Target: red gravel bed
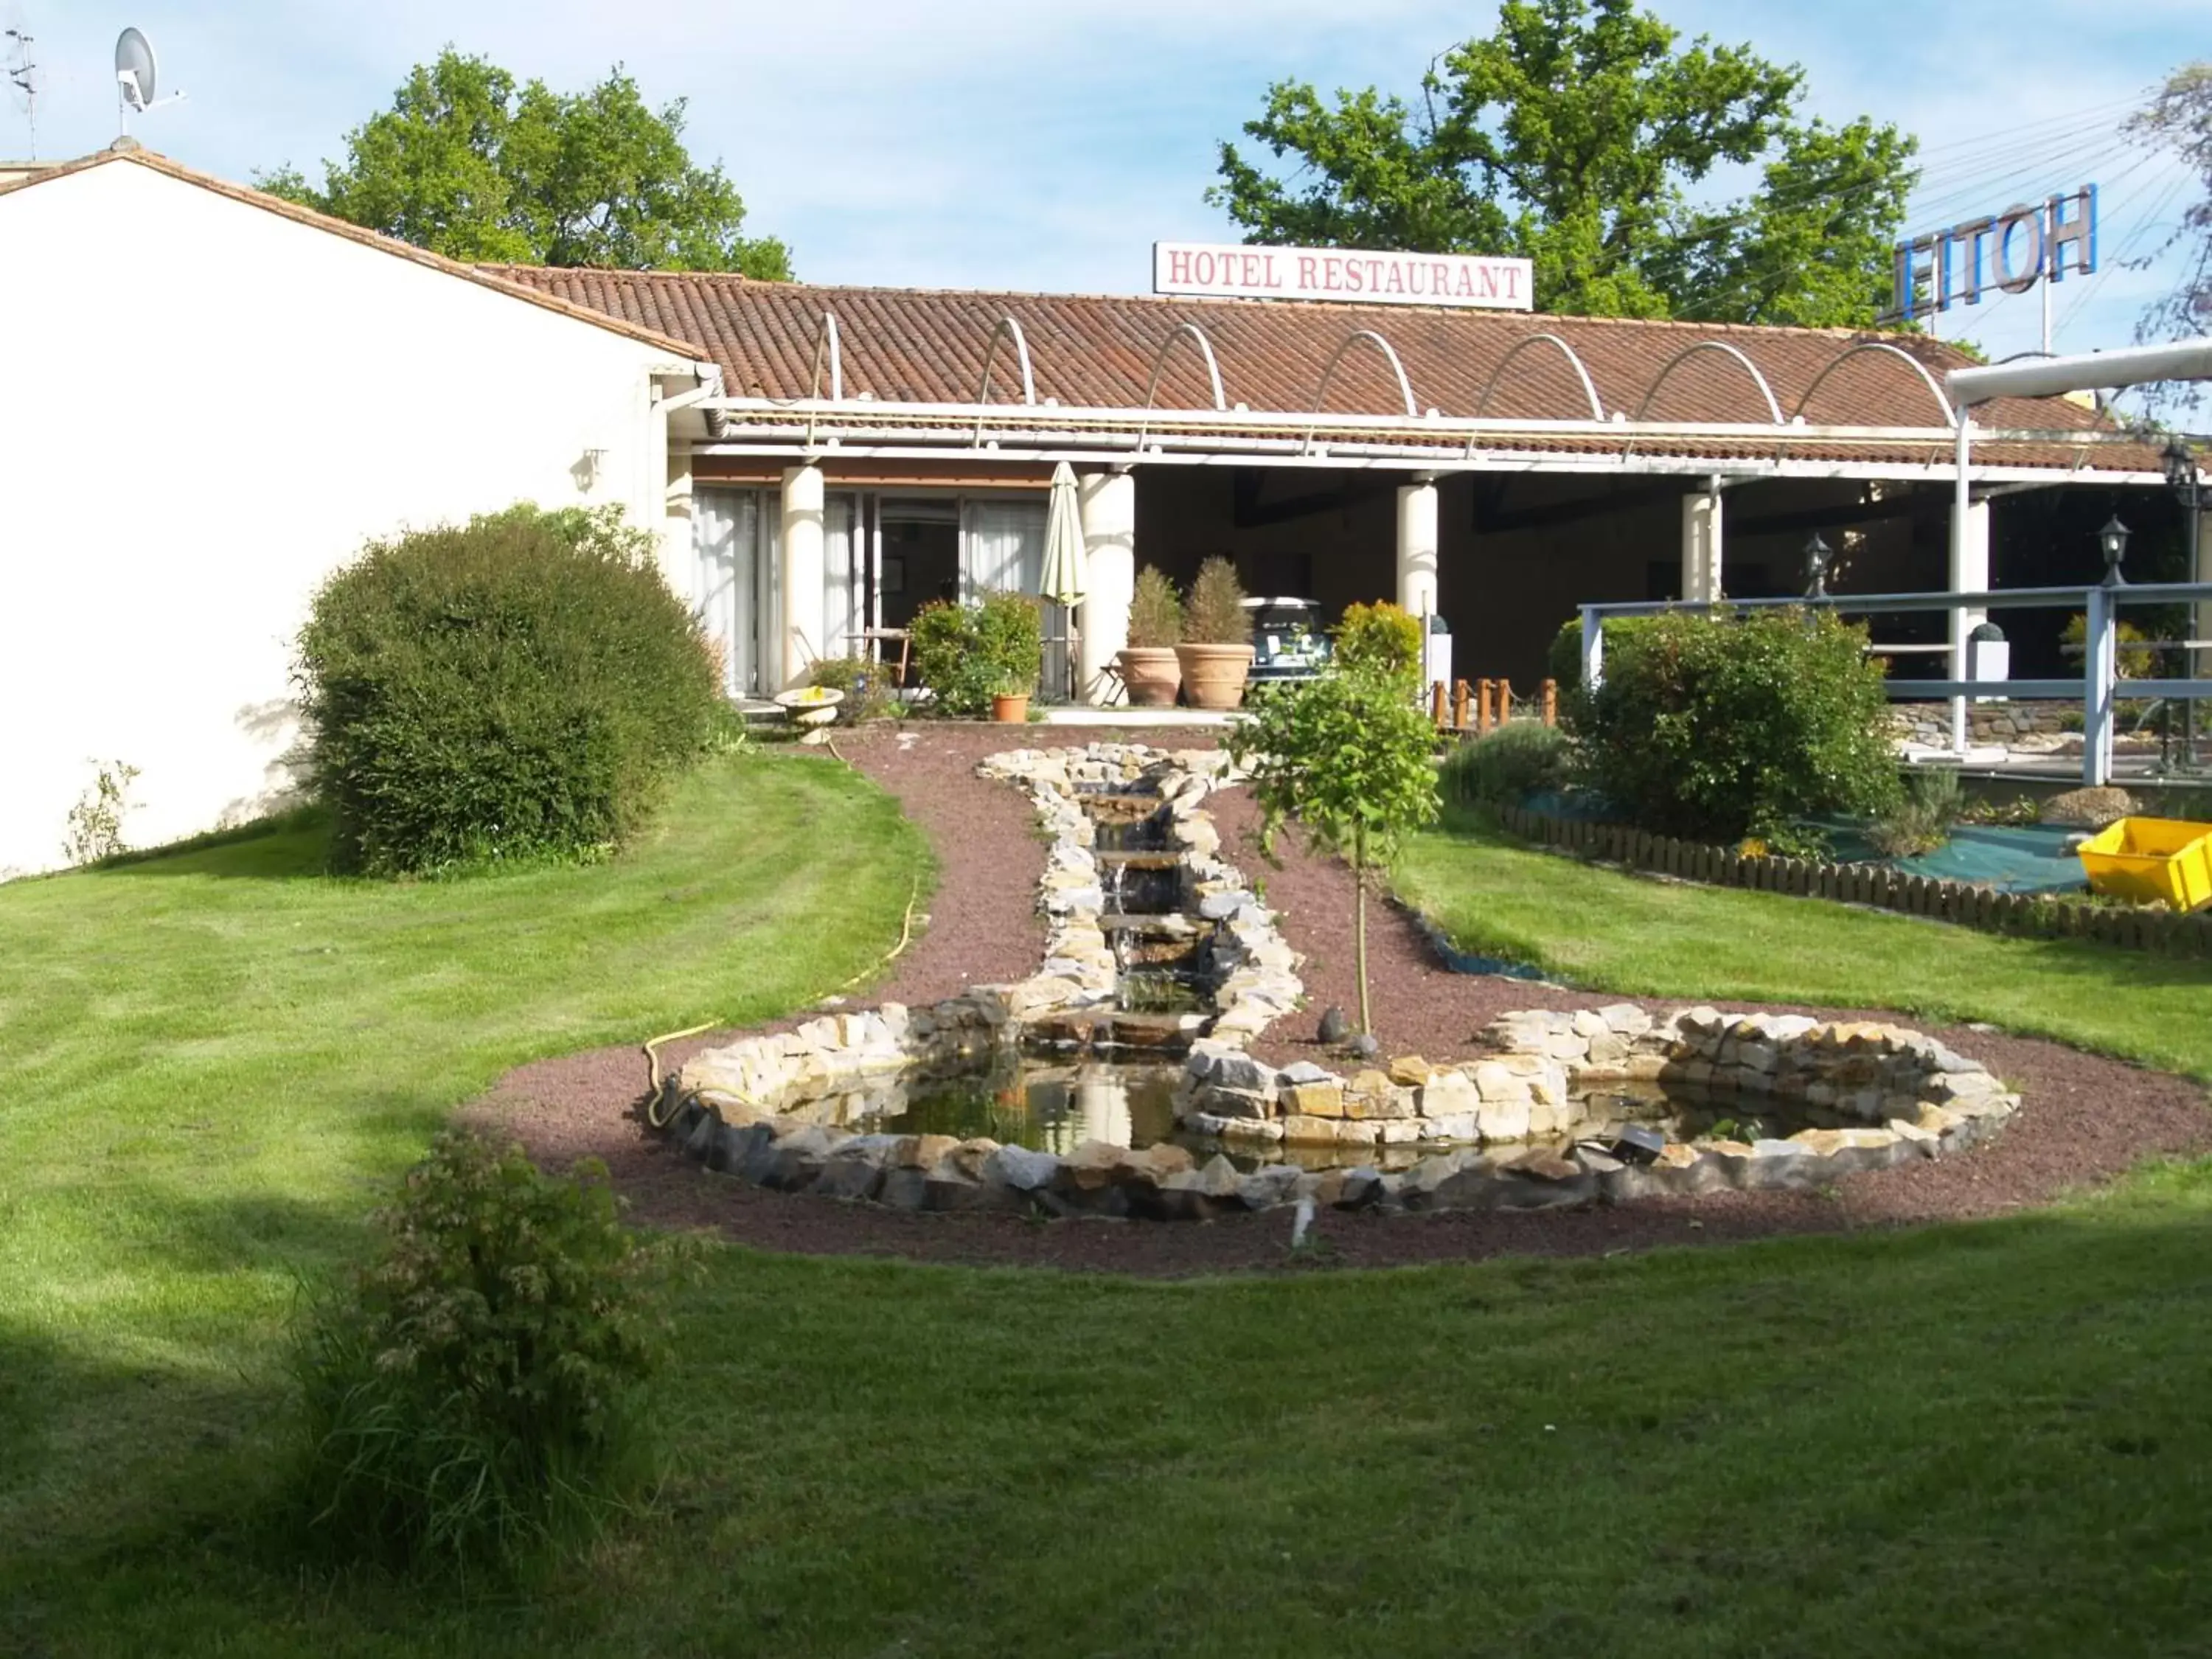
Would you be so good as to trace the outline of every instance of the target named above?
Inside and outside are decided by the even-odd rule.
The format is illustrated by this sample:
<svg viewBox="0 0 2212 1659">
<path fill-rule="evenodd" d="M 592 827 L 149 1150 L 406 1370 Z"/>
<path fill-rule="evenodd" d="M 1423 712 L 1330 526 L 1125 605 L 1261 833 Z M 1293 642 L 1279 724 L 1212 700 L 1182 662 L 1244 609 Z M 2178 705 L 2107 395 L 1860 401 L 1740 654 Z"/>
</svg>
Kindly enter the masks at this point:
<svg viewBox="0 0 2212 1659">
<path fill-rule="evenodd" d="M 1334 1263 L 1364 1267 L 1514 1254 L 1561 1255 L 1957 1219 L 2010 1212 L 2112 1177 L 2149 1158 L 2212 1151 L 2212 1115 L 2200 1085 L 2049 1042 L 1961 1027 L 1923 1027 L 2021 1089 L 2024 1106 L 1991 1144 L 1966 1154 L 1843 1179 L 1826 1194 L 1731 1192 L 1565 1212 L 1322 1215 L 1321 1255 L 1289 1256 L 1287 1211 L 1196 1224 L 944 1216 L 763 1190 L 696 1167 L 646 1131 L 635 1115 L 646 1071 L 635 1048 L 605 1049 L 534 1064 L 511 1073 L 464 1115 L 518 1136 L 539 1161 L 559 1165 L 586 1154 L 605 1159 L 636 1218 L 658 1226 L 711 1226 L 737 1242 L 767 1249 L 1164 1274 L 1192 1274 Z M 1043 933 L 1032 903 L 1044 848 L 1021 792 L 973 775 L 980 758 L 1018 744 L 1077 744 L 1119 735 L 1175 749 L 1200 734 L 919 724 L 838 742 L 849 760 L 896 795 L 936 848 L 940 873 L 927 927 L 865 1000 L 928 1004 L 972 983 L 1018 979 L 1036 969 Z M 1511 1008 L 1592 1006 L 1624 999 L 1445 971 L 1401 911 L 1370 901 L 1370 983 L 1385 1052 L 1445 1061 L 1474 1054 L 1475 1032 Z M 1243 792 L 1214 798 L 1226 854 L 1261 882 L 1304 967 L 1311 1008 L 1267 1031 L 1255 1051 L 1277 1064 L 1304 1057 L 1342 1068 L 1346 1062 L 1309 1041 L 1321 1007 L 1356 1006 L 1351 957 L 1352 883 L 1344 866 L 1279 840 L 1279 866 L 1268 866 L 1252 839 L 1257 816 Z M 732 1036 L 725 1031 L 668 1047 L 668 1063 Z M 1790 1008 L 1826 1018 L 1899 1018 L 1879 1011 Z"/>
</svg>

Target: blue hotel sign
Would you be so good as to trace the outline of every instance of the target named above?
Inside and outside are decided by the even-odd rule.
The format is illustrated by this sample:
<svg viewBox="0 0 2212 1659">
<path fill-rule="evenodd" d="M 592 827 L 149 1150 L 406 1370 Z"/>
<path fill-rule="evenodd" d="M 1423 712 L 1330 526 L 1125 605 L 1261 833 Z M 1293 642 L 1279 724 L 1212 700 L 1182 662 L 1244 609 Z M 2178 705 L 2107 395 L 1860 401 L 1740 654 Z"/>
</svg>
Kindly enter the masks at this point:
<svg viewBox="0 0 2212 1659">
<path fill-rule="evenodd" d="M 2062 282 L 2069 269 L 2086 276 L 2098 270 L 2097 188 L 2093 183 L 2069 195 L 2052 195 L 2044 204 L 2019 204 L 1997 215 L 1982 216 L 1900 243 L 1895 249 L 1893 319 L 1909 322 L 1931 311 L 1945 312 L 1955 304 L 1976 305 L 1989 289 L 2009 295 L 2025 293 L 2039 281 Z"/>
</svg>

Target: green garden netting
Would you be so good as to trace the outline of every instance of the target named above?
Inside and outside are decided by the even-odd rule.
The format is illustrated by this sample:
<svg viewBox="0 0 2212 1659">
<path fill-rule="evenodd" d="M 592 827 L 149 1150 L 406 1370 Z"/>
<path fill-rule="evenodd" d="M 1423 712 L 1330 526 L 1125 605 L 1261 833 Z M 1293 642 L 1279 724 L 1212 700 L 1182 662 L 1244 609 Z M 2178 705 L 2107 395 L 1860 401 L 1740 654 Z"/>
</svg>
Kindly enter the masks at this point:
<svg viewBox="0 0 2212 1659">
<path fill-rule="evenodd" d="M 2000 891 L 2033 893 L 2086 890 L 2087 884 L 2079 859 L 2064 848 L 2069 830 L 2045 825 L 1958 825 L 1947 843 L 1931 853 L 1910 858 L 1885 859 L 1869 839 L 1864 821 L 1822 817 L 1805 824 L 1825 834 L 1838 861 L 1887 864 L 1913 875 L 1991 887 Z M 1582 789 L 1532 793 L 1524 803 L 1530 810 L 1567 820 L 1601 823 L 1619 822 L 1623 818 L 1603 798 Z"/>
</svg>

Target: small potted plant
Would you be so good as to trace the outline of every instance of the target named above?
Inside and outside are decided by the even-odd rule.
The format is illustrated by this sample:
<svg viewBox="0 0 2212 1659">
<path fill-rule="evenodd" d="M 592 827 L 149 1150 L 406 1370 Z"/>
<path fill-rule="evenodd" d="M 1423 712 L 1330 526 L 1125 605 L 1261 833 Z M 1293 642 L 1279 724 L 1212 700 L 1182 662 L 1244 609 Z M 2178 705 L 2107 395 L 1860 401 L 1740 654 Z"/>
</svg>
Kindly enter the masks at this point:
<svg viewBox="0 0 2212 1659">
<path fill-rule="evenodd" d="M 1001 677 L 995 684 L 992 696 L 992 720 L 998 723 L 1024 723 L 1027 721 L 1030 694 L 1030 686 L 1033 680 L 1026 680 L 1016 674 L 1009 673 Z"/>
<path fill-rule="evenodd" d="M 1167 706 L 1174 704 L 1182 678 L 1176 651 L 1183 633 L 1182 604 L 1171 581 L 1156 567 L 1147 566 L 1137 574 L 1129 615 L 1128 645 L 1117 653 L 1117 665 L 1132 706 Z"/>
<path fill-rule="evenodd" d="M 1253 659 L 1251 618 L 1244 603 L 1246 596 L 1227 557 L 1213 556 L 1202 562 L 1183 607 L 1183 641 L 1176 647 L 1187 698 L 1194 708 L 1229 710 L 1240 705 Z"/>
</svg>

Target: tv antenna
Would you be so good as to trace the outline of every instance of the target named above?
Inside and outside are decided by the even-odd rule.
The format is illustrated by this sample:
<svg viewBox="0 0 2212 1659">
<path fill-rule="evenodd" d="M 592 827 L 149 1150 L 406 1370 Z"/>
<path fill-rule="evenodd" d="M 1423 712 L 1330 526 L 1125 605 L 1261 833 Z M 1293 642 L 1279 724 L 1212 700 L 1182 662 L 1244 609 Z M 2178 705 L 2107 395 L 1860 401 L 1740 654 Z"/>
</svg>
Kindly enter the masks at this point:
<svg viewBox="0 0 2212 1659">
<path fill-rule="evenodd" d="M 21 16 L 20 7 L 10 5 L 5 14 L 6 27 L 0 28 L 0 42 L 5 42 L 5 62 L 0 64 L 0 76 L 4 76 L 10 88 L 10 103 L 24 115 L 29 130 L 28 160 L 37 158 L 36 104 L 44 86 L 44 76 L 32 53 L 35 38 L 28 32 L 27 21 Z"/>
<path fill-rule="evenodd" d="M 150 40 L 137 27 L 125 27 L 117 40 L 114 58 L 118 103 L 118 118 L 125 137 L 129 135 L 129 118 L 132 112 L 143 114 L 152 109 L 182 100 L 185 95 L 179 91 L 165 99 L 157 98 L 159 82 L 155 56 Z"/>
</svg>

